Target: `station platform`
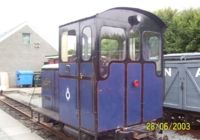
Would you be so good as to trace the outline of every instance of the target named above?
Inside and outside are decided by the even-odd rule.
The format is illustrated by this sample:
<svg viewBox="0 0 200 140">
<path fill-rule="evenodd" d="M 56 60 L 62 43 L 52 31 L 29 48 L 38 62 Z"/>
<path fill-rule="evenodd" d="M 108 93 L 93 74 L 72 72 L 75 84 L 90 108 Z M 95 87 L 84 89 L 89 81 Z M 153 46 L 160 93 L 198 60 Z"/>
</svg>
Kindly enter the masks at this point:
<svg viewBox="0 0 200 140">
<path fill-rule="evenodd" d="M 35 87 L 37 88 L 10 88 L 4 91 L 3 94 L 4 95 L 8 97 L 18 101 L 26 105 L 27 105 L 35 107 L 42 107 L 41 96 L 41 88 L 39 87 Z"/>
<path fill-rule="evenodd" d="M 5 112 L 1 110 L 0 111 L 0 140 L 45 140 L 39 136 L 23 125 L 18 121 L 9 115 Z"/>
</svg>

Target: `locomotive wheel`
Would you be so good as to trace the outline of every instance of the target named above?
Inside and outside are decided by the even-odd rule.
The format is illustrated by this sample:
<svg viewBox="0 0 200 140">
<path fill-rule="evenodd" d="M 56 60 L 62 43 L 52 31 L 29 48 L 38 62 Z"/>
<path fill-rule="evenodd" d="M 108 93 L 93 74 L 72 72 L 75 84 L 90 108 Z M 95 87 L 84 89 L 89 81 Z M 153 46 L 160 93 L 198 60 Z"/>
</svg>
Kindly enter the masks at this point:
<svg viewBox="0 0 200 140">
<path fill-rule="evenodd" d="M 48 117 L 44 116 L 43 116 L 43 122 L 48 123 L 52 120 Z"/>
</svg>

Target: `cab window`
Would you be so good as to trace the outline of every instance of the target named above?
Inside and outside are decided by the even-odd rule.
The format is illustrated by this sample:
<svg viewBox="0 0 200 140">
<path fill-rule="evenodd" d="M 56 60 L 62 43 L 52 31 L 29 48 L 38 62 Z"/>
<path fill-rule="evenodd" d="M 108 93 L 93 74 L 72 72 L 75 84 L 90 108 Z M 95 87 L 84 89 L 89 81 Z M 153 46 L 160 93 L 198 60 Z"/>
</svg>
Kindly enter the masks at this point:
<svg viewBox="0 0 200 140">
<path fill-rule="evenodd" d="M 125 59 L 126 53 L 125 35 L 125 31 L 123 29 L 114 27 L 104 26 L 101 28 L 100 41 L 100 59 L 99 57 L 100 65 L 100 74 L 102 77 L 106 77 L 108 73 L 108 64 L 112 61 L 122 61 Z"/>
<path fill-rule="evenodd" d="M 132 30 L 131 30 L 129 34 L 129 53 L 130 59 L 134 61 L 138 61 L 140 58 L 140 36 L 139 32 L 136 31 L 136 32 Z"/>
<path fill-rule="evenodd" d="M 161 37 L 159 33 L 153 32 L 144 32 L 143 37 L 144 41 L 143 39 L 143 54 L 144 60 L 148 61 L 152 61 L 155 62 L 156 66 L 156 70 L 158 74 L 161 74 Z"/>
<path fill-rule="evenodd" d="M 61 60 L 64 62 L 76 62 L 77 58 L 76 49 L 77 44 L 76 31 L 74 30 L 70 30 L 68 31 L 63 33 L 61 39 Z"/>
<path fill-rule="evenodd" d="M 87 61 L 90 59 L 91 55 L 91 46 L 92 48 L 91 41 L 92 41 L 91 38 L 92 38 L 91 35 L 92 37 L 91 28 L 90 27 L 86 27 L 83 29 L 82 38 L 82 60 Z"/>
</svg>

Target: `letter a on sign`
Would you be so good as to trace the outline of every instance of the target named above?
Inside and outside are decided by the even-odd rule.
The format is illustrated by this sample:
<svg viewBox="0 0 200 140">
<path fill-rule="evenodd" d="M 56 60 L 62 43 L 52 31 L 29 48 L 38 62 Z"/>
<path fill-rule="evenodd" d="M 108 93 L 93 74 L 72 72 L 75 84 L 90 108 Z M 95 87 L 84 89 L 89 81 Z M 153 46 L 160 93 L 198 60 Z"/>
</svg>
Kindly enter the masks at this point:
<svg viewBox="0 0 200 140">
<path fill-rule="evenodd" d="M 196 77 L 200 76 L 200 68 L 198 68 L 198 69 L 195 76 Z"/>
</svg>

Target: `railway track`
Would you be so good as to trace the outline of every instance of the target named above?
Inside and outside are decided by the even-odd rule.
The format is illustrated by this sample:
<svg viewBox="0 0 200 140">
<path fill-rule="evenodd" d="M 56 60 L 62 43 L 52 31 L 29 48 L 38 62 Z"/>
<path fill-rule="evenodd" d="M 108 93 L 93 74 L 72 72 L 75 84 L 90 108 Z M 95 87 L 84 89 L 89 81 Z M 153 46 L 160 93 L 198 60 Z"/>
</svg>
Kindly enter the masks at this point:
<svg viewBox="0 0 200 140">
<path fill-rule="evenodd" d="M 46 140 L 73 140 L 75 139 L 69 136 L 68 136 L 62 132 L 62 125 L 58 124 L 48 123 L 42 121 L 38 119 L 38 115 L 32 112 L 31 107 L 27 105 L 21 103 L 17 101 L 7 97 L 3 95 L 0 95 L 0 108 L 18 120 L 22 123 L 27 127 L 31 129 L 31 131 L 34 131 L 39 135 Z"/>
<path fill-rule="evenodd" d="M 164 108 L 164 115 L 163 120 L 169 122 L 169 123 L 176 122 L 185 123 L 189 123 L 191 128 L 191 130 L 200 130 L 200 114 L 197 112 L 188 111 L 184 111 L 180 110 L 182 111 L 176 109 Z"/>
<path fill-rule="evenodd" d="M 42 117 L 41 115 L 39 120 L 38 117 L 38 113 L 32 114 L 35 111 L 32 111 L 30 106 L 24 104 L 13 99 L 3 95 L 0 95 L 0 108 L 21 122 L 27 127 L 34 131 L 40 136 L 46 140 L 76 140 L 76 139 L 70 136 L 68 136 L 62 132 L 62 126 L 56 126 L 51 123 L 47 123 L 42 121 Z M 115 137 L 106 135 L 101 137 L 100 136 L 99 140 L 113 140 L 114 138 Z"/>
<path fill-rule="evenodd" d="M 43 116 L 39 116 L 41 117 L 40 121 L 38 121 L 38 114 L 36 113 L 32 113 L 31 107 L 27 105 L 12 99 L 3 95 L 0 95 L 0 108 L 18 120 L 27 127 L 31 129 L 31 131 L 36 132 L 36 134 L 37 134 L 46 140 L 74 140 L 76 139 L 72 137 L 65 134 L 64 133 L 62 130 L 62 125 L 58 124 L 51 123 L 47 123 L 43 121 Z M 195 131 L 186 131 L 198 139 L 200 138 L 199 133 L 198 133 Z M 104 136 L 99 140 L 109 140 L 113 139 L 112 137 Z M 186 132 L 177 132 L 181 134 L 179 135 L 184 135 Z"/>
</svg>

